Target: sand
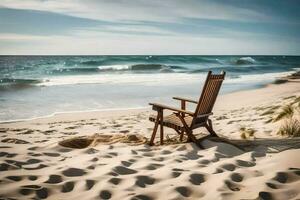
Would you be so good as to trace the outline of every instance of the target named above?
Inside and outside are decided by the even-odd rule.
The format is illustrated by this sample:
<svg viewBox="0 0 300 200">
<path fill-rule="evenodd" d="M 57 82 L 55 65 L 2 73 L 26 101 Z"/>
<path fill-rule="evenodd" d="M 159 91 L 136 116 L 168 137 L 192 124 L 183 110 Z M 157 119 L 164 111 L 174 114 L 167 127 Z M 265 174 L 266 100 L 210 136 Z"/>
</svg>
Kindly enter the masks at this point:
<svg viewBox="0 0 300 200">
<path fill-rule="evenodd" d="M 241 128 L 254 130 L 253 134 L 245 133 L 246 141 L 267 141 L 271 138 L 274 142 L 269 144 L 262 142 L 250 147 L 242 149 L 228 143 L 206 139 L 201 142 L 203 149 L 192 143 L 178 143 L 176 133 L 170 129 L 166 129 L 166 145 L 161 146 L 157 144 L 151 147 L 145 144 L 151 135 L 153 124 L 148 121 L 148 116 L 153 113 L 150 108 L 115 111 L 89 112 L 60 114 L 49 117 L 17 122 L 5 123 L 0 124 L 0 198 L 28 199 L 32 198 L 45 199 L 170 199 L 300 199 L 300 162 L 298 158 L 300 154 L 298 139 L 292 137 L 293 143 L 276 143 L 277 139 L 283 139 L 287 137 L 276 134 L 282 122 L 269 122 L 280 108 L 276 107 L 292 103 L 300 94 L 300 83 L 296 81 L 277 85 L 270 85 L 260 89 L 238 92 L 220 96 L 217 101 L 212 119 L 216 132 L 222 137 L 239 141 L 242 134 Z M 194 133 L 199 138 L 208 133 L 201 128 Z M 76 137 L 76 148 L 63 147 L 69 146 Z"/>
</svg>

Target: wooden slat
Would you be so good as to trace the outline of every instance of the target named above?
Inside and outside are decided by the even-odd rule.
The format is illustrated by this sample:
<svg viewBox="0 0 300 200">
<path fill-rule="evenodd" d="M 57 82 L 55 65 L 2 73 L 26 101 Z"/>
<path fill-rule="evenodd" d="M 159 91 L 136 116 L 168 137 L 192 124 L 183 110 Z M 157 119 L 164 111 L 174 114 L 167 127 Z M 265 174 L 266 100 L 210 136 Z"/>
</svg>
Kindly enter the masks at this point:
<svg viewBox="0 0 300 200">
<path fill-rule="evenodd" d="M 218 75 L 213 74 L 210 72 L 209 72 L 206 80 L 204 85 L 202 93 L 199 99 L 199 102 L 196 109 L 194 119 L 196 119 L 196 116 L 200 114 L 204 114 L 209 113 L 211 112 L 219 92 L 221 86 L 225 76 L 225 75 L 224 71 L 222 74 Z"/>
<path fill-rule="evenodd" d="M 163 125 L 166 126 L 180 128 L 184 127 L 183 126 L 183 125 L 181 121 L 175 114 L 170 114 L 172 115 L 168 115 L 164 117 L 163 118 Z M 184 117 L 184 119 L 186 122 L 188 126 L 190 126 L 192 122 L 193 118 L 194 117 L 189 116 L 185 116 L 187 117 Z M 150 121 L 155 122 L 156 122 L 156 116 L 150 116 L 149 119 Z M 160 121 L 159 122 L 160 124 Z"/>
</svg>

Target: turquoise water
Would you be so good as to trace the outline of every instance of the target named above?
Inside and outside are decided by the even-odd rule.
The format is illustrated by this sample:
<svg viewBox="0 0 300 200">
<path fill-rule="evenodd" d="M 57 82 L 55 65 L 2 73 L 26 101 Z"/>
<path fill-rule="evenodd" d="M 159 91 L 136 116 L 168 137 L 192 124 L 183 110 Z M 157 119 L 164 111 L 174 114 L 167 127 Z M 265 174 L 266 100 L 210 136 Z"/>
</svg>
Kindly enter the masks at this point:
<svg viewBox="0 0 300 200">
<path fill-rule="evenodd" d="M 226 71 L 227 75 L 221 92 L 224 93 L 260 87 L 271 82 L 276 78 L 298 70 L 300 66 L 300 56 L 295 56 L 0 56 L 0 121 L 24 119 L 43 116 L 59 112 L 111 109 L 145 107 L 152 101 L 170 102 L 170 97 L 180 95 L 194 98 L 198 96 L 207 72 L 211 70 L 215 72 Z"/>
</svg>

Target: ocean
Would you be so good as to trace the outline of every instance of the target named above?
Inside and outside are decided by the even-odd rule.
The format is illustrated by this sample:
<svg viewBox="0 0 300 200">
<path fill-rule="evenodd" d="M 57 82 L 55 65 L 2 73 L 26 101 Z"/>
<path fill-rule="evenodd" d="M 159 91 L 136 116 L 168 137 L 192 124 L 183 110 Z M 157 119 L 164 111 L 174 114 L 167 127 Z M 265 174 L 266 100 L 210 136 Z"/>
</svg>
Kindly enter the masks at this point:
<svg viewBox="0 0 300 200">
<path fill-rule="evenodd" d="M 62 112 L 87 111 L 114 109 L 141 108 L 147 107 L 149 102 L 161 102 L 176 105 L 170 97 L 175 96 L 180 96 L 198 99 L 208 70 L 218 73 L 223 70 L 227 73 L 220 93 L 225 93 L 262 87 L 267 84 L 273 82 L 275 78 L 287 75 L 300 69 L 300 56 L 198 56 L 194 55 L 188 56 L 157 56 L 141 55 L 139 56 L 0 56 L 0 121 L 7 121 L 40 117 Z"/>
</svg>

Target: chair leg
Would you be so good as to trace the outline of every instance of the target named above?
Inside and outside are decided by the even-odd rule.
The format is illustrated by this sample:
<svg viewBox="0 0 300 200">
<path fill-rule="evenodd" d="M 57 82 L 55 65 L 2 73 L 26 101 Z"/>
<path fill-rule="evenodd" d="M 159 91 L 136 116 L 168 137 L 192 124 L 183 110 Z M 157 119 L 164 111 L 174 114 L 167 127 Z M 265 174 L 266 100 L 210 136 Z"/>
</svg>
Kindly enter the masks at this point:
<svg viewBox="0 0 300 200">
<path fill-rule="evenodd" d="M 218 137 L 218 136 L 214 130 L 213 129 L 212 123 L 211 119 L 208 119 L 207 122 L 208 122 L 205 126 L 205 127 L 212 136 L 217 137 Z"/>
<path fill-rule="evenodd" d="M 152 134 L 149 144 L 151 147 L 154 143 L 154 141 L 156 133 L 158 128 L 159 123 L 159 119 L 160 117 L 158 113 L 156 120 L 155 119 L 155 123 L 154 128 Z"/>
<path fill-rule="evenodd" d="M 193 135 L 193 131 L 189 130 L 186 130 L 187 136 L 188 136 L 188 140 L 186 141 L 190 142 L 191 142 L 191 141 L 196 143 L 197 141 L 196 137 Z"/>
<path fill-rule="evenodd" d="M 197 139 L 196 138 L 193 134 L 193 131 L 188 126 L 185 121 L 183 117 L 178 113 L 176 115 L 181 121 L 184 127 L 185 131 L 186 132 L 188 137 L 188 141 L 190 141 L 190 140 L 196 143 Z"/>
<path fill-rule="evenodd" d="M 181 134 L 180 132 L 180 141 L 182 142 L 184 134 L 184 130 L 180 130 Z"/>
<path fill-rule="evenodd" d="M 184 131 L 183 130 L 179 128 L 180 129 L 174 129 L 180 136 L 180 141 L 182 141 L 184 133 Z"/>
<path fill-rule="evenodd" d="M 164 132 L 163 127 L 163 113 L 162 109 L 159 113 L 160 117 L 160 144 L 163 145 Z"/>
</svg>

